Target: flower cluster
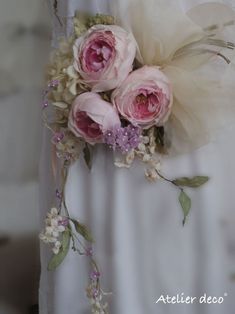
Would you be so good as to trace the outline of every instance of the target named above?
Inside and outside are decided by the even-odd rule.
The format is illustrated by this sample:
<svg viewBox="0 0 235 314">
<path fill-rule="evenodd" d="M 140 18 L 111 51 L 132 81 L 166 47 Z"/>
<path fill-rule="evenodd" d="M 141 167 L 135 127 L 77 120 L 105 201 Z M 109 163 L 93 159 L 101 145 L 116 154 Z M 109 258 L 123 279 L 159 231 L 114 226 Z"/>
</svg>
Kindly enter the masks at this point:
<svg viewBox="0 0 235 314">
<path fill-rule="evenodd" d="M 128 125 L 127 127 L 115 127 L 112 129 L 107 131 L 104 135 L 104 142 L 109 145 L 109 147 L 113 149 L 113 150 L 120 149 L 123 154 L 126 154 L 137 147 L 138 147 L 139 144 L 141 140 L 140 141 L 141 129 L 132 125 Z"/>
<path fill-rule="evenodd" d="M 47 215 L 45 222 L 45 231 L 39 235 L 40 239 L 44 242 L 46 243 L 50 243 L 52 246 L 52 250 L 54 254 L 58 254 L 62 244 L 61 245 L 60 237 L 62 233 L 66 230 L 66 226 L 68 225 L 68 219 L 59 215 L 57 208 L 51 208 L 50 212 Z"/>
<path fill-rule="evenodd" d="M 69 162 L 72 161 L 77 160 L 80 154 L 83 147 L 83 143 L 77 138 L 71 136 L 71 133 L 65 132 L 56 132 L 52 137 L 51 142 L 55 145 L 57 157 L 64 160 Z"/>
<path fill-rule="evenodd" d="M 62 262 L 70 248 L 91 260 L 91 272 L 87 289 L 87 296 L 91 304 L 93 314 L 108 314 L 107 304 L 102 301 L 104 294 L 100 286 L 100 273 L 94 258 L 92 246 L 87 247 L 79 237 L 91 245 L 93 239 L 85 225 L 70 217 L 64 194 L 66 180 L 68 173 L 68 166 L 82 155 L 87 165 L 91 168 L 93 146 L 97 144 L 106 145 L 115 151 L 114 166 L 129 168 L 137 158 L 145 165 L 144 175 L 151 182 L 161 178 L 179 189 L 179 202 L 182 209 L 184 225 L 191 206 L 191 201 L 184 189 L 200 187 L 210 179 L 206 176 L 184 177 L 171 180 L 163 176 L 160 171 L 161 155 L 168 153 L 168 147 L 181 150 L 185 141 L 195 141 L 198 148 L 199 127 L 208 131 L 206 124 L 205 114 L 196 114 L 203 108 L 206 113 L 210 105 L 221 98 L 220 91 L 217 97 L 217 84 L 208 84 L 209 88 L 205 88 L 192 76 L 194 71 L 186 71 L 210 58 L 193 60 L 191 65 L 188 57 L 211 53 L 228 61 L 221 53 L 203 48 L 202 43 L 225 48 L 234 49 L 235 45 L 226 41 L 216 39 L 183 16 L 172 19 L 163 17 L 164 24 L 162 28 L 150 26 L 146 28 L 149 34 L 141 36 L 140 26 L 135 33 L 114 24 L 114 17 L 99 15 L 92 17 L 87 16 L 80 18 L 78 13 L 74 21 L 74 35 L 61 41 L 48 69 L 48 84 L 43 97 L 43 115 L 45 124 L 53 133 L 51 140 L 55 148 L 52 160 L 54 170 L 56 165 L 61 168 L 61 185 L 56 193 L 59 209 L 53 207 L 47 215 L 45 230 L 40 235 L 41 240 L 51 245 L 54 254 L 49 264 L 49 270 L 55 269 Z M 179 27 L 179 40 L 172 40 L 172 31 L 165 30 L 167 20 L 171 21 L 172 26 Z M 152 47 L 157 47 L 152 50 L 143 49 L 146 45 L 142 43 L 142 37 Z M 206 100 L 206 106 L 201 104 L 203 96 Z M 58 157 L 61 161 L 56 163 L 54 157 Z M 159 27 L 162 21 L 157 21 Z M 46 115 L 49 106 L 51 110 Z M 196 53 L 192 53 L 195 46 Z M 173 9 L 172 16 L 176 15 Z M 171 11 L 167 8 L 164 12 Z M 155 46 L 151 41 L 156 41 Z M 76 240 L 80 246 L 76 246 Z"/>
<path fill-rule="evenodd" d="M 116 25 L 94 25 L 75 41 L 73 48 L 73 62 L 74 70 L 81 78 L 86 85 L 90 90 L 76 96 L 72 104 L 68 120 L 68 127 L 73 134 L 77 137 L 82 138 L 88 143 L 92 145 L 102 142 L 106 143 L 113 148 L 119 147 L 123 153 L 128 153 L 131 148 L 135 148 L 138 140 L 136 134 L 132 138 L 124 133 L 136 132 L 136 128 L 133 132 L 132 125 L 138 126 L 138 136 L 142 129 L 147 129 L 154 125 L 158 126 L 162 125 L 167 121 L 171 111 L 173 100 L 171 83 L 165 74 L 157 66 L 144 66 L 133 71 L 133 64 L 135 59 L 137 47 L 135 40 L 131 34 L 122 28 Z M 128 128 L 122 127 L 122 120 L 129 124 Z"/>
<path fill-rule="evenodd" d="M 155 140 L 153 129 L 150 129 L 147 134 L 149 135 L 142 136 L 142 135 L 138 136 L 138 140 L 136 142 L 137 145 L 133 145 L 132 149 L 125 153 L 124 158 L 116 157 L 115 161 L 115 165 L 120 168 L 130 168 L 130 167 L 137 156 L 143 163 L 147 164 L 145 171 L 145 176 L 149 181 L 153 182 L 159 179 L 159 172 L 161 168 L 160 157 L 155 153 L 156 149 L 156 145 Z M 112 136 L 111 132 L 107 140 L 111 144 L 113 143 Z"/>
<path fill-rule="evenodd" d="M 53 124 L 57 126 L 53 133 L 52 142 L 56 146 L 57 157 L 70 162 L 78 159 L 82 150 L 86 149 L 84 154 L 86 162 L 90 164 L 90 158 L 87 154 L 87 144 L 92 146 L 98 143 L 106 144 L 115 151 L 119 151 L 126 156 L 125 162 L 114 162 L 118 166 L 122 165 L 129 167 L 137 156 L 146 163 L 148 158 L 152 165 L 153 156 L 156 152 L 156 146 L 150 150 L 151 156 L 143 155 L 138 146 L 141 142 L 141 137 L 152 128 L 162 127 L 167 122 L 172 110 L 173 98 L 172 84 L 161 68 L 154 66 L 141 65 L 134 67 L 137 49 L 137 44 L 132 34 L 117 25 L 107 25 L 107 21 L 114 21 L 104 16 L 104 24 L 93 25 L 87 27 L 91 22 L 84 24 L 79 20 L 75 18 L 75 32 L 78 37 L 70 38 L 67 43 L 62 41 L 56 54 L 54 63 L 49 71 L 51 80 L 45 93 L 44 109 L 50 101 L 55 111 L 55 120 Z M 102 15 L 97 19 L 102 21 Z M 76 29 L 79 24 L 80 32 Z"/>
<path fill-rule="evenodd" d="M 100 278 L 100 272 L 95 269 L 93 269 L 90 274 L 90 282 L 86 290 L 88 299 L 90 300 L 91 308 L 91 312 L 94 314 L 106 314 L 107 312 L 108 305 L 107 302 L 103 302 L 103 295 L 105 295 L 105 294 L 100 288 L 98 283 Z"/>
</svg>

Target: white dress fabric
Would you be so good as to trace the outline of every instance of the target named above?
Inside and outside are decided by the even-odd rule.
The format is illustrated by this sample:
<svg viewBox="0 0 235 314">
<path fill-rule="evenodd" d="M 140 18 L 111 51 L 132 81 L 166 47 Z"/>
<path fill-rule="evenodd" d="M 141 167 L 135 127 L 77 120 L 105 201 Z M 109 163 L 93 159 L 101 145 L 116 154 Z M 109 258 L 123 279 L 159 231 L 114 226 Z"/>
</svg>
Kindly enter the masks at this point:
<svg viewBox="0 0 235 314">
<path fill-rule="evenodd" d="M 178 199 L 178 190 L 165 182 L 149 183 L 145 179 L 143 166 L 136 162 L 130 170 L 114 168 L 112 152 L 101 147 L 96 148 L 91 172 L 88 170 L 83 160 L 79 160 L 70 168 L 65 195 L 70 214 L 88 225 L 95 239 L 95 254 L 102 273 L 102 285 L 105 291 L 113 293 L 108 298 L 111 314 L 152 314 L 156 313 L 167 314 L 233 314 L 235 306 L 233 291 L 234 287 L 230 279 L 230 271 L 225 232 L 234 221 L 233 209 L 235 202 L 234 188 L 235 184 L 234 145 L 235 128 L 231 128 L 220 135 L 218 140 L 190 154 L 163 161 L 163 173 L 172 178 L 182 176 L 207 175 L 212 179 L 201 189 L 189 191 L 192 201 L 192 209 L 184 229 L 182 225 L 182 215 Z M 49 250 L 42 244 L 41 253 L 41 261 L 42 267 L 39 296 L 40 300 L 40 314 L 90 314 L 90 308 L 84 291 L 89 273 L 87 258 L 76 255 L 71 251 L 61 266 L 53 273 L 46 270 L 50 254 Z M 50 167 L 50 160 L 48 156 L 50 151 L 49 134 L 45 130 L 44 139 L 44 150 L 41 161 L 41 216 L 43 221 L 53 196 L 52 183 L 49 177 Z M 108 0 L 70 0 L 66 1 L 60 0 L 58 4 L 58 14 L 68 18 L 68 24 L 76 9 L 86 9 L 93 13 L 104 13 L 109 12 Z M 162 295 L 174 296 L 182 293 L 186 296 L 199 297 L 205 294 L 209 296 L 224 297 L 224 302 L 220 304 L 166 304 L 155 301 Z M 180 1 L 185 9 L 203 1 Z M 58 37 L 62 30 L 54 20 L 54 37 Z"/>
</svg>

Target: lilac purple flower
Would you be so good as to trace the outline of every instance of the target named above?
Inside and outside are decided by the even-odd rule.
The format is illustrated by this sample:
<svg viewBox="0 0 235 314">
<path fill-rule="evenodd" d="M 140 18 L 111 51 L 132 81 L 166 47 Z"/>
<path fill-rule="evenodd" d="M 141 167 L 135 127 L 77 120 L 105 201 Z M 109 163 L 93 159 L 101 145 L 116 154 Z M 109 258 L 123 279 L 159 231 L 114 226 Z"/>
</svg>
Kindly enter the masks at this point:
<svg viewBox="0 0 235 314">
<path fill-rule="evenodd" d="M 93 298 L 96 299 L 98 297 L 99 293 L 98 289 L 94 288 L 92 290 L 93 294 Z"/>
<path fill-rule="evenodd" d="M 48 101 L 46 100 L 44 100 L 43 105 L 43 109 L 47 107 L 48 107 Z"/>
<path fill-rule="evenodd" d="M 112 129 L 105 132 L 104 137 L 104 143 L 105 143 L 110 146 L 113 150 L 120 149 L 123 154 L 127 154 L 130 150 L 134 149 L 138 146 L 141 141 L 140 142 L 141 129 L 138 127 L 134 126 L 130 124 L 126 127 L 121 127 L 117 126 Z"/>
<path fill-rule="evenodd" d="M 66 217 L 61 217 L 63 218 L 59 221 L 59 225 L 62 226 L 67 227 L 69 223 L 69 219 Z"/>
<path fill-rule="evenodd" d="M 60 189 L 56 189 L 55 194 L 56 192 L 56 198 L 60 200 L 62 199 L 62 193 L 58 190 Z"/>
<path fill-rule="evenodd" d="M 59 82 L 59 80 L 53 80 L 48 83 L 48 87 L 51 88 L 58 86 Z"/>
<path fill-rule="evenodd" d="M 51 90 L 59 85 L 59 80 L 53 80 L 49 82 L 46 89 L 44 90 L 43 95 L 43 101 L 42 105 L 43 109 L 47 108 L 49 104 L 48 101 L 47 96 L 48 94 Z"/>
<path fill-rule="evenodd" d="M 96 280 L 100 277 L 100 273 L 97 271 L 93 270 L 90 275 L 90 277 L 92 280 Z"/>
<path fill-rule="evenodd" d="M 88 256 L 93 256 L 93 251 L 92 247 L 90 247 L 86 249 L 85 255 Z"/>
<path fill-rule="evenodd" d="M 64 137 L 64 133 L 62 132 L 57 132 L 55 133 L 54 133 L 52 138 L 52 142 L 55 144 L 59 143 Z"/>
</svg>

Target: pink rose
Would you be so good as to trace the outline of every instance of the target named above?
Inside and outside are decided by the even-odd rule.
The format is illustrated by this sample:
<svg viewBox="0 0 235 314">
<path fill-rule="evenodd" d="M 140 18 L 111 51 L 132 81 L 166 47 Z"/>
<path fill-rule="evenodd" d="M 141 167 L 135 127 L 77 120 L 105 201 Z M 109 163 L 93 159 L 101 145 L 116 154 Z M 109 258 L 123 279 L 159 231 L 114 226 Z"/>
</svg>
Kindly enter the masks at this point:
<svg viewBox="0 0 235 314">
<path fill-rule="evenodd" d="M 73 47 L 74 59 L 74 67 L 80 74 L 87 84 L 92 87 L 92 91 L 99 92 L 110 90 L 118 87 L 131 71 L 136 52 L 136 43 L 132 35 L 120 27 L 115 25 L 95 25 L 88 30 L 83 36 L 77 39 Z"/>
<path fill-rule="evenodd" d="M 164 73 L 160 71 L 158 67 L 152 66 L 145 66 L 132 72 L 119 88 L 115 89 L 112 95 L 112 102 L 116 107 L 121 115 L 128 120 L 134 125 L 137 125 L 144 128 L 148 128 L 154 125 L 161 126 L 166 122 L 170 114 L 173 101 L 173 97 L 171 85 L 168 79 Z"/>
<path fill-rule="evenodd" d="M 119 126 L 120 122 L 118 114 L 115 108 L 109 103 L 103 100 L 100 95 L 92 92 L 86 92 L 77 96 L 73 103 L 69 116 L 68 125 L 69 129 L 78 137 L 81 137 L 91 144 L 101 142 L 103 137 L 103 133 L 109 129 L 113 128 L 115 126 Z"/>
</svg>

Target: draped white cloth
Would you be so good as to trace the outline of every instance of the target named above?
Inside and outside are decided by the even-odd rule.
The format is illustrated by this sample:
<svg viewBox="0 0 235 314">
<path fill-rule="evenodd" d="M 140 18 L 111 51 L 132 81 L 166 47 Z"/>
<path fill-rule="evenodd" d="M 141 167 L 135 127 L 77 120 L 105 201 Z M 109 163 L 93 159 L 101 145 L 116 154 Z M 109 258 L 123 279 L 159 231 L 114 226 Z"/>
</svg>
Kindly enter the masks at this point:
<svg viewBox="0 0 235 314">
<path fill-rule="evenodd" d="M 235 198 L 233 191 L 235 166 L 233 160 L 235 127 L 223 132 L 218 140 L 193 153 L 164 161 L 163 170 L 166 175 L 173 177 L 203 174 L 211 177 L 210 182 L 201 189 L 189 192 L 192 198 L 193 207 L 186 225 L 182 228 L 182 213 L 177 201 L 178 191 L 164 182 L 160 181 L 154 184 L 147 183 L 144 177 L 142 165 L 135 163 L 130 170 L 114 168 L 112 152 L 99 147 L 95 151 L 92 170 L 90 173 L 82 159 L 71 167 L 66 188 L 66 199 L 71 215 L 88 224 L 96 240 L 95 251 L 101 270 L 104 290 L 114 293 L 108 297 L 111 314 L 151 314 L 155 313 L 168 314 L 211 314 L 232 313 L 235 306 L 230 275 L 229 263 L 225 240 L 224 222 L 233 220 L 232 211 Z M 89 314 L 89 308 L 84 291 L 89 271 L 86 258 L 80 257 L 71 252 L 59 269 L 49 274 L 46 269 L 50 254 L 43 245 L 41 252 L 42 269 L 40 287 L 40 314 Z M 52 185 L 49 176 L 49 150 L 48 135 L 45 131 L 44 146 L 41 162 L 41 192 L 43 196 L 41 203 L 41 217 L 44 218 L 49 207 L 53 192 L 49 192 Z M 109 13 L 108 0 L 89 0 L 84 1 L 74 0 L 64 1 L 60 0 L 58 8 L 59 15 L 71 18 L 76 9 L 87 9 L 92 12 Z M 167 305 L 161 302 L 156 304 L 156 300 L 162 295 L 174 295 L 183 293 L 187 296 L 199 297 L 205 293 L 210 296 L 225 297 L 223 304 L 200 304 L 196 301 L 193 305 L 183 304 Z M 55 22 L 54 35 L 55 39 L 61 31 Z M 185 9 L 189 9 L 189 1 L 180 1 Z M 191 0 L 191 5 L 195 5 L 196 1 Z"/>
</svg>

